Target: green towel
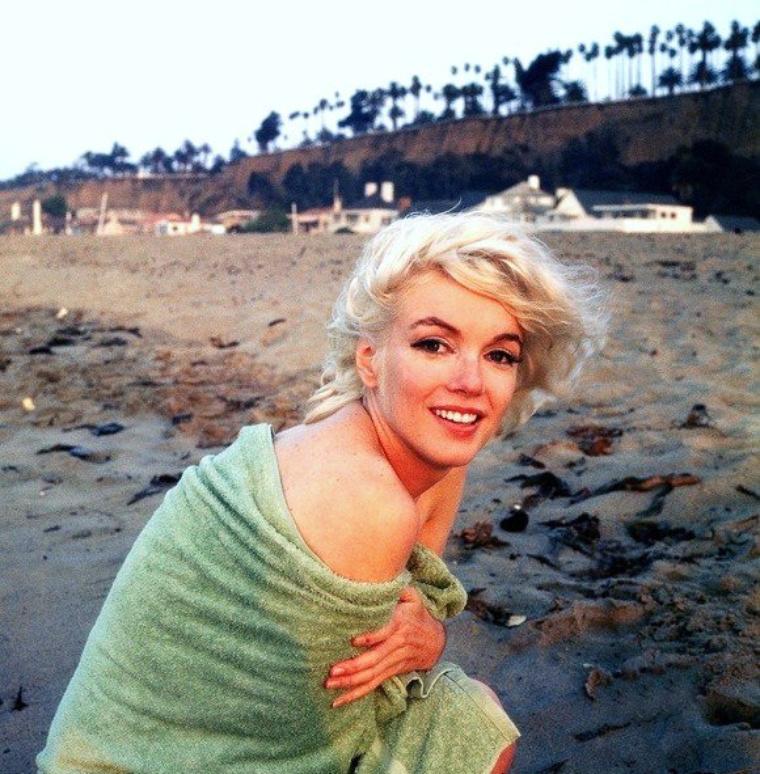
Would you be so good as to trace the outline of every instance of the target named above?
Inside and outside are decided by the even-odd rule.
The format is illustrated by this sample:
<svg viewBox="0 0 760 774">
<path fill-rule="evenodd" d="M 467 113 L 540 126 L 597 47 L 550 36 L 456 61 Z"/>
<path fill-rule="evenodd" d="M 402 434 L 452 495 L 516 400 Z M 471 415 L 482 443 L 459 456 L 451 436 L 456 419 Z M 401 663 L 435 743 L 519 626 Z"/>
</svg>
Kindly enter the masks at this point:
<svg viewBox="0 0 760 774">
<path fill-rule="evenodd" d="M 441 619 L 460 612 L 467 595 L 437 555 L 418 544 L 405 571 L 391 582 L 361 583 L 335 575 L 305 544 L 286 506 L 269 425 L 246 427 L 232 446 L 188 469 L 146 525 L 120 569 L 51 726 L 46 746 L 36 761 L 45 774 L 80 772 L 237 772 L 275 774 L 362 772 L 485 772 L 501 750 L 519 735 L 509 720 L 456 666 L 444 663 L 429 671 L 394 677 L 366 698 L 335 709 L 329 705 L 337 694 L 322 687 L 330 665 L 358 653 L 349 643 L 352 635 L 381 627 L 390 617 L 402 588 L 411 582 L 421 590 L 431 611 Z"/>
</svg>

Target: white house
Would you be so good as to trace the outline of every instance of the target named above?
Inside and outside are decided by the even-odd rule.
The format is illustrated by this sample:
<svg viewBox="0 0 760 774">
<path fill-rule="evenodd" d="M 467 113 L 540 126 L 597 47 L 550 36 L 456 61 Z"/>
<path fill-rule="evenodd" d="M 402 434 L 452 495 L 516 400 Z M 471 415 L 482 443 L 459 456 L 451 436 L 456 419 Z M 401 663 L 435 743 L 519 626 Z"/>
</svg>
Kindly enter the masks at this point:
<svg viewBox="0 0 760 774">
<path fill-rule="evenodd" d="M 334 233 L 343 230 L 361 234 L 371 234 L 375 233 L 398 218 L 399 212 L 394 203 L 394 186 L 392 182 L 384 182 L 378 187 L 377 183 L 365 183 L 365 197 L 350 207 L 344 207 L 340 196 L 335 195 L 332 207 L 310 209 L 291 215 L 291 220 L 295 222 L 294 231 L 300 233 Z"/>
<path fill-rule="evenodd" d="M 679 203 L 674 197 L 660 194 L 558 188 L 556 192 L 557 205 L 546 215 L 546 220 L 542 225 L 543 229 L 616 231 L 635 233 L 668 232 L 698 232 L 707 230 L 704 224 L 693 222 L 693 208 Z"/>
<path fill-rule="evenodd" d="M 527 180 L 519 183 L 499 193 L 487 196 L 483 201 L 478 203 L 473 209 L 491 212 L 497 212 L 505 214 L 512 220 L 519 222 L 535 223 L 555 206 L 555 196 L 540 189 L 540 178 L 536 175 L 530 175 Z"/>
</svg>

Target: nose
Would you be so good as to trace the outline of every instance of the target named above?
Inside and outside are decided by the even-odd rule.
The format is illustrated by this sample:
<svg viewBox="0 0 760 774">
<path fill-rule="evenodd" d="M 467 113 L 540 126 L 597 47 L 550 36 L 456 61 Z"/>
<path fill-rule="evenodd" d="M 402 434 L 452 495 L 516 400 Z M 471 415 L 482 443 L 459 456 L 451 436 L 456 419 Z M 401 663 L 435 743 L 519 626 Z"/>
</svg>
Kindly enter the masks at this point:
<svg viewBox="0 0 760 774">
<path fill-rule="evenodd" d="M 463 353 L 458 357 L 448 385 L 450 390 L 468 395 L 480 395 L 483 391 L 483 379 L 480 356 L 474 355 L 470 355 Z"/>
</svg>

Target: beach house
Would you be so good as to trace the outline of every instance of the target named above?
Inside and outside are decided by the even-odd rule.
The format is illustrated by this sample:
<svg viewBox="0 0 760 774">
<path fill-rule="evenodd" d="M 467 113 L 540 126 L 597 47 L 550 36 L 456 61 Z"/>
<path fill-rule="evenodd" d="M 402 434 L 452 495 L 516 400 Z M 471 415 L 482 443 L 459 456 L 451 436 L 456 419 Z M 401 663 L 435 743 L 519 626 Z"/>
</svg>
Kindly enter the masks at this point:
<svg viewBox="0 0 760 774">
<path fill-rule="evenodd" d="M 555 191 L 556 205 L 546 213 L 542 226 L 549 229 L 618 231 L 634 233 L 705 231 L 705 225 L 693 221 L 693 207 L 679 203 L 674 197 L 668 195 L 620 191 L 608 191 L 581 189 L 559 188 Z"/>
<path fill-rule="evenodd" d="M 311 208 L 299 213 L 295 212 L 290 216 L 294 232 L 301 233 L 326 233 L 347 232 L 363 234 L 373 234 L 399 217 L 399 211 L 395 203 L 393 182 L 386 181 L 380 184 L 369 182 L 365 184 L 364 197 L 349 207 L 345 207 L 339 194 L 335 192 L 332 207 Z"/>
<path fill-rule="evenodd" d="M 540 222 L 555 206 L 556 201 L 555 196 L 541 189 L 539 175 L 532 174 L 525 180 L 498 193 L 487 196 L 473 207 L 482 211 L 502 213 L 516 222 L 533 223 Z"/>
</svg>

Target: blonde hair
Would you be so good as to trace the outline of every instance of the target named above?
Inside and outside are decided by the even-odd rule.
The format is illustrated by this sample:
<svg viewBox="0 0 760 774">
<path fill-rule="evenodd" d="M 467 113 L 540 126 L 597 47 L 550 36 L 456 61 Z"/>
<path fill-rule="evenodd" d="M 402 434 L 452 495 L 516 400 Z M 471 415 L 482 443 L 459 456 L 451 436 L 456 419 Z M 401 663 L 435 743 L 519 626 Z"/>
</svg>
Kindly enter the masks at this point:
<svg viewBox="0 0 760 774">
<path fill-rule="evenodd" d="M 518 385 L 504 420 L 504 429 L 511 429 L 523 423 L 547 400 L 568 394 L 587 358 L 602 347 L 607 316 L 595 274 L 589 267 L 562 263 L 543 244 L 503 218 L 483 211 L 461 214 L 415 215 L 396 221 L 375 235 L 366 245 L 355 268 L 337 300 L 329 326 L 329 347 L 320 387 L 310 399 L 305 423 L 321 420 L 364 394 L 364 387 L 355 367 L 355 347 L 360 336 L 379 341 L 394 319 L 397 298 L 410 279 L 425 271 L 436 269 L 468 289 L 499 301 L 516 317 L 524 333 L 523 360 L 518 369 Z"/>
</svg>

